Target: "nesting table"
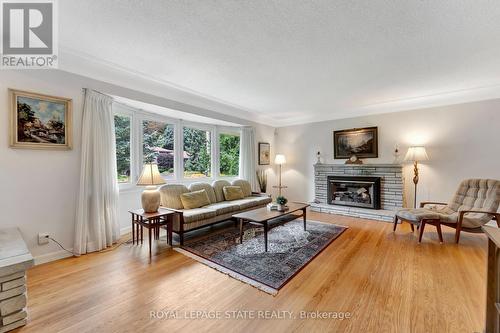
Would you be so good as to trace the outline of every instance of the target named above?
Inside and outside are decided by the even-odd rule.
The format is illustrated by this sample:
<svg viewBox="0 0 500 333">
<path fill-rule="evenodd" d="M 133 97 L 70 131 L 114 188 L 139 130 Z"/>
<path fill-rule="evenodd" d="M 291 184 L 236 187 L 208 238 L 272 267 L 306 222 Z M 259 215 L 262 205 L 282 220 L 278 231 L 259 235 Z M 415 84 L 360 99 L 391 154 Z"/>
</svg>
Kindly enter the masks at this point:
<svg viewBox="0 0 500 333">
<path fill-rule="evenodd" d="M 149 249 L 149 256 L 151 259 L 152 253 L 152 239 L 158 240 L 161 226 L 167 230 L 167 243 L 172 246 L 172 241 L 173 219 L 179 213 L 162 208 L 160 208 L 156 213 L 145 213 L 143 209 L 131 210 L 129 212 L 132 217 L 132 238 L 133 244 L 143 243 L 143 230 L 144 228 L 148 229 Z"/>
</svg>

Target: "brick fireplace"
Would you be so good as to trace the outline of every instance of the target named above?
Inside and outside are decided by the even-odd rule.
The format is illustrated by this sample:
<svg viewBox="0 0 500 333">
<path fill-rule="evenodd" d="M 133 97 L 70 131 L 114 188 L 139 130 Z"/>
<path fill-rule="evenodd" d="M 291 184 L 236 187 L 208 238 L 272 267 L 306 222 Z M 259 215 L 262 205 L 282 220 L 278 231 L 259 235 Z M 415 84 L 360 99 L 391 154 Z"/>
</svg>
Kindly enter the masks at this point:
<svg viewBox="0 0 500 333">
<path fill-rule="evenodd" d="M 404 198 L 402 166 L 391 164 L 365 164 L 361 165 L 337 164 L 315 164 L 314 168 L 315 176 L 315 199 L 310 208 L 314 211 L 385 221 L 393 221 L 394 211 L 403 206 Z"/>
<path fill-rule="evenodd" d="M 380 187 L 381 177 L 349 176 L 327 176 L 327 204 L 336 205 L 374 209 L 380 209 Z"/>
</svg>

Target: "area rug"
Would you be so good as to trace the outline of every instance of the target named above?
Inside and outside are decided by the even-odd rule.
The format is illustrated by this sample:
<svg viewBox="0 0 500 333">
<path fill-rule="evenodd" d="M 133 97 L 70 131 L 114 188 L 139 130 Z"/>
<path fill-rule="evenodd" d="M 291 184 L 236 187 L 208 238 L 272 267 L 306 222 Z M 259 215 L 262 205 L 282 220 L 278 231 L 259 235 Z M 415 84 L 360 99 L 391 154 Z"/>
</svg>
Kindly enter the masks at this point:
<svg viewBox="0 0 500 333">
<path fill-rule="evenodd" d="M 307 220 L 307 231 L 303 231 L 303 219 L 296 219 L 291 221 L 283 220 L 272 221 L 272 228 L 268 233 L 268 252 L 264 252 L 264 241 L 263 228 L 255 225 L 245 224 L 243 243 L 239 243 L 239 228 L 231 227 L 186 241 L 184 246 L 175 250 L 219 271 L 268 293 L 274 295 L 303 268 L 333 241 L 345 231 L 348 227 Z"/>
</svg>

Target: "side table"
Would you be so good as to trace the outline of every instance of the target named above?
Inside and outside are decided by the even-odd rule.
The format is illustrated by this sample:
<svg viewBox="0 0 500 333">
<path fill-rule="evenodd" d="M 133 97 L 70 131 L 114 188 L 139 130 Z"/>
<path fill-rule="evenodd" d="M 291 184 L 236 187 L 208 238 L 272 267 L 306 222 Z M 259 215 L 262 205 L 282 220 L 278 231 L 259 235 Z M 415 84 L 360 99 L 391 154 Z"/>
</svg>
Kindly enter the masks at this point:
<svg viewBox="0 0 500 333">
<path fill-rule="evenodd" d="M 156 213 L 145 213 L 143 209 L 131 210 L 129 212 L 132 217 L 132 236 L 133 244 L 139 244 L 139 240 L 143 244 L 143 228 L 148 229 L 149 249 L 149 254 L 150 260 L 152 255 L 152 238 L 159 240 L 160 228 L 166 226 L 167 234 L 167 243 L 172 246 L 172 239 L 173 221 L 174 217 L 177 213 L 160 207 Z"/>
</svg>

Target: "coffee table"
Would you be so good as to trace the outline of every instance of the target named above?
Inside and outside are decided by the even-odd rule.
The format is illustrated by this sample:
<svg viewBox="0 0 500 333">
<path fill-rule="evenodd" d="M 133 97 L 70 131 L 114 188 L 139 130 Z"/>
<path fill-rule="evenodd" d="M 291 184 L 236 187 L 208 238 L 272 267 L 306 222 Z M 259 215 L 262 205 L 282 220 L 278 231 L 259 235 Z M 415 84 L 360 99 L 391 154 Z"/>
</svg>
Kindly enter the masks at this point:
<svg viewBox="0 0 500 333">
<path fill-rule="evenodd" d="M 235 218 L 239 221 L 240 233 L 240 244 L 243 240 L 243 223 L 248 222 L 254 224 L 262 225 L 264 228 L 264 234 L 265 252 L 269 251 L 268 250 L 268 237 L 269 221 L 273 219 L 291 214 L 295 212 L 302 211 L 303 222 L 304 226 L 304 230 L 306 230 L 306 209 L 311 205 L 304 203 L 293 202 L 288 204 L 288 210 L 282 212 L 274 210 L 270 211 L 265 207 L 252 210 L 240 213 L 233 215 L 233 218 Z"/>
</svg>

